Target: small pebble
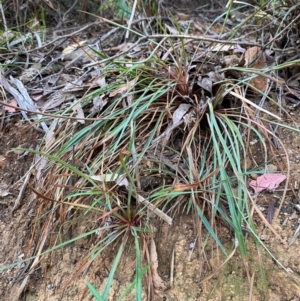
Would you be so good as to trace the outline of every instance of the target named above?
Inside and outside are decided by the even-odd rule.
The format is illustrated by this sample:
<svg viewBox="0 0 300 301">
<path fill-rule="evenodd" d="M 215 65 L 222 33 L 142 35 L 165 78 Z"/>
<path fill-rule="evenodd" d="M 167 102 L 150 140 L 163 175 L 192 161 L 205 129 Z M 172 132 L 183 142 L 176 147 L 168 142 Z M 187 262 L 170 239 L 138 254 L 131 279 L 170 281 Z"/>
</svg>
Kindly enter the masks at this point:
<svg viewBox="0 0 300 301">
<path fill-rule="evenodd" d="M 278 170 L 277 166 L 276 166 L 273 164 L 270 164 L 266 165 L 266 172 L 273 173 L 271 172 L 276 172 Z"/>
</svg>

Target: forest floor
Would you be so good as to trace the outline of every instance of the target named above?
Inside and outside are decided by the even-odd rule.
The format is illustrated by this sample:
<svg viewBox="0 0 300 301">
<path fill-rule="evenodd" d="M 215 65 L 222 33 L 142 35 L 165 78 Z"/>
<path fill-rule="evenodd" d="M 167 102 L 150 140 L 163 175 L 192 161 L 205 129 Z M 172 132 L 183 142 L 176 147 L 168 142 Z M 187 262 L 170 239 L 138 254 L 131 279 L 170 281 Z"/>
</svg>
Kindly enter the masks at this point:
<svg viewBox="0 0 300 301">
<path fill-rule="evenodd" d="M 272 221 L 272 226 L 281 239 L 276 238 L 271 231 L 266 229 L 258 216 L 254 216 L 257 231 L 272 256 L 263 247 L 258 247 L 250 235 L 247 239 L 248 259 L 246 267 L 238 252 L 220 269 L 221 263 L 225 259 L 213 245 L 209 243 L 201 260 L 205 261 L 206 270 L 202 271 L 199 262 L 199 246 L 195 248 L 197 233 L 193 215 L 183 213 L 174 217 L 172 226 L 162 222 L 156 222 L 156 232 L 154 236 L 158 257 L 158 273 L 166 285 L 162 288 L 157 288 L 152 291 L 151 299 L 171 301 L 188 300 L 237 300 L 252 300 L 293 301 L 300 300 L 300 287 L 299 240 L 293 237 L 299 225 L 300 213 L 295 205 L 300 204 L 300 196 L 295 185 L 300 177 L 300 137 L 298 133 L 286 128 L 279 128 L 276 134 L 286 148 L 290 167 L 289 187 L 294 187 L 288 190 L 280 211 Z M 20 200 L 18 196 L 24 185 L 26 173 L 33 165 L 35 157 L 32 153 L 15 150 L 19 147 L 34 149 L 42 143 L 44 134 L 25 121 L 19 113 L 3 110 L 0 116 L 4 120 L 0 134 L 0 267 L 23 259 L 26 254 L 32 254 L 33 247 L 29 242 L 35 230 L 33 221 L 38 214 L 38 204 L 43 201 L 25 185 L 25 191 Z M 0 299 L 4 301 L 23 301 L 93 300 L 92 295 L 87 291 L 86 280 L 90 281 L 101 292 L 109 274 L 111 263 L 115 257 L 116 249 L 106 250 L 102 256 L 95 259 L 88 273 L 81 273 L 66 286 L 78 268 L 77 263 L 86 256 L 94 240 L 86 237 L 47 255 L 30 271 L 24 262 L 0 271 Z M 124 291 L 133 278 L 135 269 L 135 250 L 130 248 L 125 250 L 110 291 L 108 300 L 116 300 L 120 293 Z M 287 102 L 284 107 L 289 114 L 282 114 L 277 107 L 267 103 L 265 109 L 281 117 L 281 123 L 291 128 L 300 124 L 300 114 L 299 107 L 293 107 Z M 202 14 L 189 14 L 176 14 L 176 19 L 184 21 L 193 20 L 193 30 L 195 35 L 201 35 L 200 30 L 208 26 Z M 95 33 L 103 35 L 110 31 L 110 27 L 105 28 L 96 24 L 81 31 L 77 39 L 87 39 L 94 43 Z M 271 192 L 266 192 L 257 198 L 257 204 L 265 215 L 269 199 L 273 199 L 277 212 L 276 201 L 281 193 L 280 189 Z M 58 82 L 53 85 L 64 86 L 74 79 L 74 74 L 83 66 L 81 61 L 69 72 L 62 72 Z M 233 237 L 229 229 L 221 225 L 217 233 L 224 246 L 232 246 Z M 32 89 L 39 86 L 39 77 L 27 84 L 24 73 L 19 78 L 37 99 L 40 94 Z M 256 162 L 264 162 L 258 144 L 251 149 Z M 94 88 L 91 77 L 82 84 L 84 91 Z M 75 58 L 78 53 L 58 62 L 67 69 L 66 65 Z M 57 104 L 52 97 L 51 108 L 60 107 L 63 102 L 56 96 Z M 170 270 L 172 259 L 174 253 L 174 278 L 170 284 Z M 83 231 L 93 228 L 94 220 L 86 220 Z M 36 174 L 32 173 L 28 183 L 36 181 Z M 134 300 L 133 291 L 123 300 Z M 73 229 L 73 235 L 82 233 L 81 229 Z M 50 90 L 52 82 L 50 76 L 46 83 Z M 41 96 L 39 108 L 46 103 Z M 210 30 L 218 32 L 218 24 Z M 54 33 L 51 40 L 49 35 L 49 43 L 55 40 Z M 63 47 L 67 47 L 71 40 L 67 40 Z M 147 300 L 146 288 L 143 299 Z M 56 71 L 46 70 L 50 74 Z M 251 276 L 246 272 L 251 270 Z"/>
</svg>

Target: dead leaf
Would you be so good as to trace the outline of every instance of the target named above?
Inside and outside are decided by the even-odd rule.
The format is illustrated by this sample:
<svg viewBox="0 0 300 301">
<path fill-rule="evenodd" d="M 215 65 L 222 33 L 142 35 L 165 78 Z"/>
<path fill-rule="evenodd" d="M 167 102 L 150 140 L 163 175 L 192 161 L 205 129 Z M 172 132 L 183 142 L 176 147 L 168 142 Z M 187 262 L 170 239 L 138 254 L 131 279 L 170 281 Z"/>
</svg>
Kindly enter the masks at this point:
<svg viewBox="0 0 300 301">
<path fill-rule="evenodd" d="M 75 43 L 70 45 L 65 48 L 62 52 L 63 55 L 69 54 L 78 48 L 86 43 L 88 41 L 84 41 L 84 40 L 82 41 L 78 41 L 78 43 Z"/>
<path fill-rule="evenodd" d="M 45 93 L 46 94 L 42 93 L 35 93 L 37 94 L 32 94 L 31 96 L 33 101 L 36 103 L 40 101 L 42 101 L 42 100 L 47 98 L 47 94 Z"/>
<path fill-rule="evenodd" d="M 245 63 L 245 67 L 249 67 L 255 62 L 259 55 L 261 50 L 260 51 L 260 47 L 254 46 L 249 48 L 248 48 L 245 53 L 244 56 Z"/>
<path fill-rule="evenodd" d="M 217 73 L 214 71 L 210 71 L 206 74 L 204 74 L 208 76 L 211 81 L 215 83 L 216 82 L 220 82 L 224 80 L 225 78 L 225 74 L 223 73 L 217 72 Z"/>
<path fill-rule="evenodd" d="M 246 49 L 240 46 L 241 45 L 236 45 L 236 47 L 233 52 L 236 53 L 245 53 Z"/>
<path fill-rule="evenodd" d="M 259 193 L 264 190 L 274 191 L 279 185 L 282 182 L 286 179 L 286 176 L 282 174 L 278 173 L 269 173 L 259 176 L 256 180 L 252 180 L 249 184 L 250 187 L 253 188 L 253 189 L 255 193 Z"/>
<path fill-rule="evenodd" d="M 42 67 L 41 68 L 41 63 L 36 63 L 29 68 L 24 70 L 20 76 L 19 79 L 23 84 L 25 84 L 27 83 L 38 74 L 39 74 Z"/>
<path fill-rule="evenodd" d="M 217 45 L 215 45 L 209 49 L 212 51 L 217 52 L 228 52 L 233 51 L 236 47 L 233 45 L 215 44 Z"/>
<path fill-rule="evenodd" d="M 10 113 L 12 113 L 16 112 L 16 109 L 11 107 L 5 106 L 4 105 L 5 110 Z M 17 101 L 13 98 L 13 100 L 12 98 L 9 104 L 13 106 L 18 107 Z"/>
<path fill-rule="evenodd" d="M 107 85 L 105 76 L 99 76 L 96 80 L 97 85 L 100 87 L 105 87 Z"/>
<path fill-rule="evenodd" d="M 261 70 L 264 69 L 266 64 L 265 57 L 264 53 L 261 51 L 260 47 L 255 46 L 247 49 L 244 55 L 245 65 L 245 67 L 250 67 Z M 250 83 L 253 87 L 262 92 L 266 92 L 268 78 L 267 77 L 262 75 L 258 75 L 250 81 Z"/>
<path fill-rule="evenodd" d="M 176 16 L 175 20 L 180 21 L 186 21 L 191 19 L 191 16 L 190 15 L 179 12 L 176 12 Z M 193 25 L 195 25 L 194 23 Z"/>
<path fill-rule="evenodd" d="M 155 288 L 165 289 L 167 288 L 165 283 L 159 275 L 157 271 L 158 267 L 158 258 L 156 248 L 156 246 L 153 238 L 151 238 L 150 252 L 151 268 L 151 272 L 152 276 L 153 284 Z"/>
<path fill-rule="evenodd" d="M 49 130 L 46 135 L 45 142 L 45 151 L 46 151 L 54 144 L 55 140 L 55 133 L 53 129 L 49 129 Z"/>
<path fill-rule="evenodd" d="M 2 167 L 6 165 L 7 163 L 7 161 L 5 157 L 1 155 L 0 156 L 0 167 Z"/>
<path fill-rule="evenodd" d="M 102 98 L 104 98 L 104 95 L 100 95 L 94 98 L 93 99 L 93 113 L 97 113 L 101 111 L 103 107 L 107 104 L 107 100 Z"/>
<path fill-rule="evenodd" d="M 68 76 L 64 76 L 63 79 L 60 75 L 61 81 L 58 81 L 58 84 L 62 84 L 66 86 L 62 89 L 62 91 L 67 92 L 71 92 L 80 91 L 82 90 L 83 82 L 82 80 L 78 79 L 75 78 L 71 83 L 71 81 L 67 82 L 68 78 Z"/>
<path fill-rule="evenodd" d="M 179 33 L 177 29 L 166 24 L 165 25 L 165 26 L 168 30 L 170 34 L 176 35 L 180 34 Z"/>
<path fill-rule="evenodd" d="M 132 80 L 126 83 L 125 83 L 117 88 L 118 89 L 113 90 L 109 95 L 109 97 L 113 97 L 117 95 L 118 94 L 122 94 L 122 93 L 127 91 L 130 90 L 131 87 L 134 86 L 138 79 L 138 77 L 137 77 Z"/>
<path fill-rule="evenodd" d="M 102 182 L 117 182 L 115 183 L 119 186 L 124 186 L 128 187 L 129 185 L 129 183 L 127 179 L 124 175 L 125 174 L 115 174 L 117 173 L 109 174 L 110 173 L 103 175 L 97 175 L 91 176 L 91 179 Z"/>
<path fill-rule="evenodd" d="M 83 110 L 81 106 L 80 102 L 78 102 L 72 107 L 74 108 L 72 108 L 74 112 L 77 112 L 76 117 L 79 118 L 85 118 Z M 76 121 L 82 124 L 85 124 L 85 120 L 83 119 L 79 119 Z"/>
<path fill-rule="evenodd" d="M 188 184 L 177 184 L 172 188 L 174 192 L 175 191 L 181 191 L 190 190 L 194 188 L 196 188 L 203 182 L 201 181 L 197 182 Z"/>
<path fill-rule="evenodd" d="M 8 190 L 7 188 L 6 190 L 7 187 L 8 186 L 4 184 L 0 184 L 0 197 L 2 198 L 11 194 Z"/>
<path fill-rule="evenodd" d="M 184 118 L 184 116 L 188 111 L 191 106 L 190 104 L 182 104 L 174 111 L 173 116 L 173 120 L 169 124 L 165 131 L 158 137 L 155 139 L 154 139 L 152 143 L 156 143 L 161 140 L 162 140 L 162 144 L 165 145 L 168 141 L 170 137 L 171 133 L 175 128 L 179 126 L 181 122 L 184 122 L 183 116 Z"/>
<path fill-rule="evenodd" d="M 173 116 L 173 125 L 174 125 L 180 122 L 191 106 L 190 104 L 180 104 L 178 108 L 174 111 Z"/>
<path fill-rule="evenodd" d="M 35 161 L 38 162 L 36 166 L 36 175 L 35 175 L 37 180 L 39 180 L 41 176 L 43 168 L 45 167 L 48 161 L 48 159 L 44 157 L 42 157 L 42 158 L 37 155 Z"/>
<path fill-rule="evenodd" d="M 204 77 L 200 79 L 197 82 L 198 85 L 205 90 L 211 93 L 212 93 L 212 82 L 209 77 Z"/>
<path fill-rule="evenodd" d="M 55 140 L 55 131 L 58 121 L 58 119 L 56 119 L 51 125 L 46 135 L 45 140 L 45 151 L 49 150 L 50 147 L 54 144 Z"/>
<path fill-rule="evenodd" d="M 137 52 L 141 51 L 141 49 L 137 44 L 134 48 L 133 45 L 134 47 L 134 43 L 128 42 L 129 43 L 124 43 L 119 46 L 119 50 L 123 52 L 125 52 L 129 50 L 130 48 L 130 51 Z"/>
<path fill-rule="evenodd" d="M 240 62 L 240 58 L 236 55 L 226 55 L 228 56 L 224 56 L 221 62 L 227 67 L 229 67 L 238 66 Z"/>
<path fill-rule="evenodd" d="M 67 100 L 69 94 L 58 92 L 59 91 L 55 92 L 54 93 L 45 103 L 41 108 L 42 111 L 45 112 L 46 112 L 61 105 L 62 104 Z"/>
</svg>

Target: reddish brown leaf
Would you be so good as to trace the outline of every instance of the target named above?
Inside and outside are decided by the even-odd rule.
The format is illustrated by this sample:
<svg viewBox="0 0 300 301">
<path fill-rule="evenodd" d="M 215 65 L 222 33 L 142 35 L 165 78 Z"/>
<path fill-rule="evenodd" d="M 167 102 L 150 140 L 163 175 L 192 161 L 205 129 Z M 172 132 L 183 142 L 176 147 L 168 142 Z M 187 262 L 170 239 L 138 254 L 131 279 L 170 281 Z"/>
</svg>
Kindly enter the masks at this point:
<svg viewBox="0 0 300 301">
<path fill-rule="evenodd" d="M 261 176 L 259 176 L 256 180 L 252 180 L 249 185 L 252 189 L 253 188 L 255 193 L 259 193 L 264 190 L 266 189 L 270 191 L 274 191 L 279 185 L 282 182 L 286 179 L 286 176 L 282 174 L 278 173 L 268 173 L 270 174 L 265 174 Z"/>
</svg>

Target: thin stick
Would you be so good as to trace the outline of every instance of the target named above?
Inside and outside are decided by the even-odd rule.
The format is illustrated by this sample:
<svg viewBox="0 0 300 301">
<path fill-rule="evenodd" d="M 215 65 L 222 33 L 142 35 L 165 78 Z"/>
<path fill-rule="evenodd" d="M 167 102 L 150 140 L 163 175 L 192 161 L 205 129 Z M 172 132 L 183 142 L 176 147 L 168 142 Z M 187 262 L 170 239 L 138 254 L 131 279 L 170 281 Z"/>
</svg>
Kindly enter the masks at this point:
<svg viewBox="0 0 300 301">
<path fill-rule="evenodd" d="M 172 225 L 172 218 L 171 218 L 160 210 L 160 209 L 157 208 L 147 200 L 145 198 L 138 194 L 133 191 L 133 194 L 135 198 L 136 198 L 139 203 L 143 203 L 154 213 L 169 224 L 170 225 Z"/>
<path fill-rule="evenodd" d="M 254 280 L 255 276 L 255 272 L 254 271 L 251 278 L 250 287 L 250 288 L 248 300 L 250 301 L 252 300 L 253 292 Z"/>
<path fill-rule="evenodd" d="M 125 39 L 126 41 L 129 37 L 129 34 L 132 23 L 134 17 L 137 4 L 137 0 L 135 0 L 133 4 L 133 5 L 130 18 L 128 24 L 128 28 L 125 35 Z"/>
<path fill-rule="evenodd" d="M 170 287 L 172 288 L 174 284 L 174 270 L 175 256 L 175 252 L 173 247 L 171 260 L 170 271 Z"/>
<path fill-rule="evenodd" d="M 16 199 L 13 207 L 11 212 L 13 213 L 19 206 L 21 202 L 21 198 L 22 199 L 26 188 L 29 180 L 29 177 L 30 179 L 32 168 L 27 174 L 22 186 L 19 192 L 17 199 Z"/>
<path fill-rule="evenodd" d="M 267 114 L 277 119 L 277 120 L 281 120 L 282 119 L 278 116 L 260 107 L 251 101 L 241 95 L 238 94 L 232 91 L 228 93 L 236 97 L 252 106 L 256 108 L 257 110 L 262 111 Z"/>
</svg>

